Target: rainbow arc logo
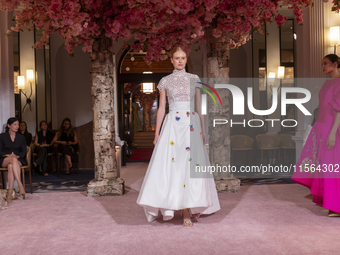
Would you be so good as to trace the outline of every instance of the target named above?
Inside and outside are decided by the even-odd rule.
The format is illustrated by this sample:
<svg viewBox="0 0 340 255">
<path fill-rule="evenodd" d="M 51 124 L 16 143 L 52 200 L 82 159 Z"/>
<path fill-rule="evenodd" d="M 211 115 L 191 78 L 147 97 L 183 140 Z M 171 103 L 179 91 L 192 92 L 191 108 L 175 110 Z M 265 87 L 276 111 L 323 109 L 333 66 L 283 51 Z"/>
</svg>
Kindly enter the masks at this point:
<svg viewBox="0 0 340 255">
<path fill-rule="evenodd" d="M 202 94 L 202 115 L 206 115 L 207 111 L 207 98 L 205 94 Z M 222 102 L 220 97 L 216 90 L 211 86 L 207 84 L 201 82 L 197 82 L 200 84 L 207 87 L 208 88 L 216 94 L 217 98 L 218 98 L 221 105 L 222 107 Z M 217 105 L 216 101 L 214 97 L 211 92 L 204 88 L 198 87 L 196 88 L 200 88 L 199 89 L 206 92 L 213 100 L 215 104 L 216 105 Z"/>
</svg>

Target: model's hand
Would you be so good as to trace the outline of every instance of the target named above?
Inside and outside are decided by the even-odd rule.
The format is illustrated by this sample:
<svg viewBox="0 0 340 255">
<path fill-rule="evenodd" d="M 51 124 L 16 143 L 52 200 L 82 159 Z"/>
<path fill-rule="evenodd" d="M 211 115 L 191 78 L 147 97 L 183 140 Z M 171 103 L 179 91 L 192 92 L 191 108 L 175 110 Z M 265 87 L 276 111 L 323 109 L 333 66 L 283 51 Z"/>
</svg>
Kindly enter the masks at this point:
<svg viewBox="0 0 340 255">
<path fill-rule="evenodd" d="M 331 132 L 328 137 L 327 144 L 329 149 L 332 149 L 335 143 L 335 133 Z"/>
<path fill-rule="evenodd" d="M 60 141 L 60 144 L 64 145 L 68 144 L 64 141 Z"/>
<path fill-rule="evenodd" d="M 160 135 L 156 134 L 154 139 L 153 143 L 155 146 L 158 140 L 159 136 Z"/>
<path fill-rule="evenodd" d="M 206 134 L 207 133 L 203 132 L 202 133 L 203 144 L 205 145 L 207 140 Z"/>
</svg>

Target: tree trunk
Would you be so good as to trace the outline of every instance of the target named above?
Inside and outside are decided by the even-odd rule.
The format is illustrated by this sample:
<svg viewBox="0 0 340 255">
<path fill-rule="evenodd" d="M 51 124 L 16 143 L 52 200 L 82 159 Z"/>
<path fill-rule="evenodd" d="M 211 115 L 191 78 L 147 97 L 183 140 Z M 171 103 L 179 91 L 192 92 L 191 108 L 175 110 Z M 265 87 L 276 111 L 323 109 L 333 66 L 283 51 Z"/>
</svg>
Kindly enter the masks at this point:
<svg viewBox="0 0 340 255">
<path fill-rule="evenodd" d="M 210 85 L 212 85 L 220 83 L 225 84 L 228 77 L 229 79 L 229 60 L 230 56 L 229 37 L 227 40 L 228 44 L 217 42 L 217 40 L 212 36 L 211 29 L 207 29 L 207 73 L 208 77 L 214 79 Z M 230 165 L 230 126 L 226 124 L 227 125 L 216 125 L 216 127 L 209 126 L 209 154 L 212 167 L 213 166 L 226 166 Z M 223 106 L 219 104 L 215 106 L 214 102 L 208 98 L 208 109 L 209 123 L 213 123 L 213 119 L 229 119 L 229 107 L 230 103 L 229 96 L 229 90 L 225 89 L 215 89 L 221 98 Z M 215 172 L 214 174 L 217 190 L 221 192 L 225 191 L 234 192 L 238 191 L 240 187 L 240 180 L 233 178 L 230 173 L 219 173 Z"/>
<path fill-rule="evenodd" d="M 95 179 L 90 181 L 87 188 L 87 196 L 123 195 L 124 191 L 124 180 L 118 177 L 115 146 L 114 104 L 113 64 L 113 40 L 103 37 L 94 41 L 93 50 L 90 54 L 91 62 L 90 72 L 91 74 L 92 86 L 91 90 L 93 110 L 94 115 L 93 122 L 94 158 L 95 156 L 94 163 Z"/>
</svg>

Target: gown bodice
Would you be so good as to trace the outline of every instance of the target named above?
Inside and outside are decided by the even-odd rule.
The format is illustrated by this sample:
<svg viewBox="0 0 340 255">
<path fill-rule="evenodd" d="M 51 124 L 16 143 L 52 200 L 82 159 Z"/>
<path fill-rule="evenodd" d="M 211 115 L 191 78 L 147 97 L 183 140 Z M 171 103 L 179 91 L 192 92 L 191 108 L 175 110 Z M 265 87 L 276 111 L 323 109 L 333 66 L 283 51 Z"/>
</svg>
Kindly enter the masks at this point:
<svg viewBox="0 0 340 255">
<path fill-rule="evenodd" d="M 333 125 L 336 113 L 336 111 L 340 111 L 340 78 L 333 78 L 335 79 L 328 80 L 324 83 L 319 93 L 319 113 L 318 117 L 317 122 L 326 123 L 329 125 Z"/>
<path fill-rule="evenodd" d="M 181 109 L 186 108 L 191 110 L 189 111 L 194 111 L 195 106 L 194 101 L 195 103 L 195 87 L 201 87 L 200 80 L 198 76 L 194 74 L 188 73 L 184 69 L 180 70 L 175 69 L 172 74 L 166 76 L 161 79 L 157 87 L 161 92 L 164 88 L 166 90 L 169 104 L 170 111 L 171 110 Z"/>
</svg>

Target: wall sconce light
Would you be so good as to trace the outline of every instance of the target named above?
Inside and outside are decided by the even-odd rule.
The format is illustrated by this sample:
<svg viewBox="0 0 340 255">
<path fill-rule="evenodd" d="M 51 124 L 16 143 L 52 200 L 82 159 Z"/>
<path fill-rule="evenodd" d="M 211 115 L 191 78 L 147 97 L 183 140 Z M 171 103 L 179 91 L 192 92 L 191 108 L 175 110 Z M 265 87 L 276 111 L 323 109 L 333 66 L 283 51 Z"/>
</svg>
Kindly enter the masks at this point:
<svg viewBox="0 0 340 255">
<path fill-rule="evenodd" d="M 284 78 L 285 68 L 284 66 L 279 66 L 278 69 L 278 77 L 279 79 L 283 79 Z"/>
<path fill-rule="evenodd" d="M 29 82 L 33 82 L 34 78 L 34 74 L 33 70 L 26 70 L 26 75 L 28 83 Z"/>
<path fill-rule="evenodd" d="M 26 70 L 26 75 L 27 81 L 30 85 L 30 96 L 28 97 L 26 93 L 23 90 L 25 86 L 24 76 L 18 76 L 18 86 L 20 90 L 20 91 L 26 98 L 26 103 L 22 110 L 23 111 L 28 104 L 31 112 L 32 111 L 31 107 L 32 85 L 32 84 L 34 80 L 34 74 L 33 70 Z"/>
<path fill-rule="evenodd" d="M 24 89 L 25 85 L 25 77 L 23 76 L 18 76 L 17 79 L 18 89 L 20 90 Z"/>
<path fill-rule="evenodd" d="M 153 87 L 154 83 L 143 83 L 143 86 L 142 87 L 143 93 L 149 94 L 153 92 L 154 90 L 154 89 Z"/>
<path fill-rule="evenodd" d="M 334 54 L 336 54 L 336 46 L 338 46 L 340 44 L 339 39 L 339 26 L 333 26 L 335 27 L 330 27 L 330 45 L 333 46 L 334 46 Z"/>
<path fill-rule="evenodd" d="M 269 85 L 273 85 L 275 80 L 275 76 L 276 76 L 275 72 L 269 72 L 268 77 L 268 83 Z"/>
</svg>

